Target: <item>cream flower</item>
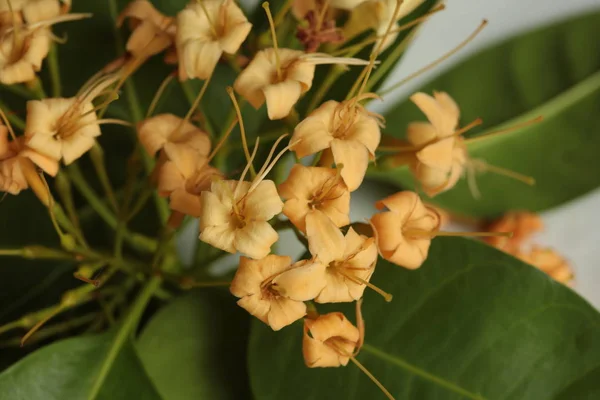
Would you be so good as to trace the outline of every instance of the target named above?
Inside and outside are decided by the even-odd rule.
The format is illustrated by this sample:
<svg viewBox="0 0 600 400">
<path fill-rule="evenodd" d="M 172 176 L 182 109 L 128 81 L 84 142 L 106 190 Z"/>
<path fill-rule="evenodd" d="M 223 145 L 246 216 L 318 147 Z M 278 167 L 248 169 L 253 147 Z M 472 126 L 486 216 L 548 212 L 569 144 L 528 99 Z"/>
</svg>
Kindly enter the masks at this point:
<svg viewBox="0 0 600 400">
<path fill-rule="evenodd" d="M 286 117 L 302 94 L 307 92 L 311 88 L 315 70 L 315 64 L 302 58 L 305 53 L 297 50 L 269 48 L 258 52 L 250 63 L 239 75 L 234 84 L 234 89 L 250 103 L 254 108 L 259 109 L 266 101 L 269 118 L 273 120 Z M 280 73 L 278 73 L 277 64 L 277 53 L 279 55 Z"/>
<path fill-rule="evenodd" d="M 14 36 L 21 32 L 14 30 L 4 36 L 0 41 L 0 83 L 7 85 L 28 82 L 34 79 L 41 66 L 44 59 L 48 54 L 50 46 L 50 32 L 48 28 L 40 28 L 24 35 L 20 34 L 16 40 Z"/>
<path fill-rule="evenodd" d="M 201 2 L 193 1 L 182 11 L 177 16 L 177 29 L 176 42 L 180 60 L 179 69 L 180 80 L 193 78 L 207 79 L 211 76 L 222 53 L 235 54 L 248 35 L 252 26 L 243 13 L 233 0 L 204 0 Z"/>
<path fill-rule="evenodd" d="M 51 176 L 55 176 L 58 171 L 58 162 L 35 152 L 25 146 L 23 137 L 17 138 L 17 140 L 9 141 L 8 135 L 9 131 L 7 127 L 0 124 L 0 192 L 6 192 L 14 195 L 18 194 L 22 190 L 27 189 L 29 185 L 22 167 L 23 159 L 27 159 L 31 160 Z"/>
<path fill-rule="evenodd" d="M 525 211 L 516 211 L 507 213 L 497 220 L 488 225 L 487 228 L 490 232 L 512 232 L 512 237 L 497 237 L 493 236 L 481 238 L 487 243 L 510 254 L 514 254 L 518 252 L 524 242 L 528 239 L 535 233 L 543 230 L 543 222 L 539 215 Z"/>
<path fill-rule="evenodd" d="M 301 260 L 290 267 L 289 269 L 272 279 L 273 287 L 281 295 L 294 300 L 301 301 L 307 301 L 312 300 L 319 295 L 327 283 L 325 274 L 326 266 L 316 260 Z"/>
<path fill-rule="evenodd" d="M 409 269 L 415 269 L 421 266 L 427 256 L 432 236 L 427 234 L 436 230 L 440 223 L 439 218 L 434 211 L 425 207 L 416 193 L 408 191 L 403 191 L 388 197 L 376 203 L 378 209 L 386 208 L 390 210 L 373 215 L 370 221 L 376 235 L 377 245 L 382 256 L 389 261 Z"/>
<path fill-rule="evenodd" d="M 379 144 L 381 136 L 377 118 L 352 99 L 341 103 L 334 101 L 328 101 L 324 103 L 296 126 L 291 142 L 297 142 L 291 148 L 300 159 L 322 150 L 331 149 L 335 163 L 339 167 L 343 165 L 341 175 L 349 190 L 353 191 L 357 189 L 363 181 L 369 161 L 374 157 L 375 150 Z"/>
<path fill-rule="evenodd" d="M 273 279 L 290 268 L 291 258 L 286 256 L 269 255 L 259 260 L 254 260 L 241 256 L 239 267 L 231 284 L 230 290 L 233 295 L 239 298 L 238 305 L 247 310 L 250 314 L 255 316 L 276 331 L 303 317 L 306 313 L 306 306 L 302 301 L 292 300 L 283 296 L 273 288 Z"/>
<path fill-rule="evenodd" d="M 150 155 L 155 156 L 158 151 L 164 149 L 170 159 L 185 157 L 184 162 L 188 164 L 195 164 L 196 157 L 207 157 L 211 149 L 211 144 L 207 133 L 202 130 L 188 121 L 171 114 L 160 114 L 137 123 L 137 129 L 138 137 L 141 144 Z M 190 169 L 186 167 L 186 171 Z"/>
<path fill-rule="evenodd" d="M 374 30 L 377 36 L 380 37 L 379 41 L 375 44 L 374 48 L 378 47 L 381 40 L 388 30 L 389 24 L 393 24 L 382 46 L 381 51 L 385 50 L 395 41 L 398 34 L 397 29 L 398 28 L 397 21 L 409 14 L 423 2 L 423 0 L 404 0 L 401 4 L 395 16 L 397 0 L 368 0 L 366 1 L 359 1 L 355 6 L 347 22 L 344 27 L 344 37 L 349 40 L 368 29 Z M 357 3 L 356 1 L 352 1 L 351 3 Z"/>
<path fill-rule="evenodd" d="M 174 161 L 167 161 L 161 165 L 158 175 L 158 183 L 157 187 L 159 194 L 163 197 L 170 197 L 170 209 L 195 217 L 200 217 L 202 212 L 201 203 L 201 193 L 206 190 L 210 189 L 212 183 L 215 179 L 222 178 L 222 174 L 216 169 L 207 164 L 205 159 L 200 158 L 196 164 L 189 163 L 184 159 L 179 158 Z"/>
<path fill-rule="evenodd" d="M 117 26 L 121 26 L 126 18 L 129 18 L 130 23 L 130 27 L 132 31 L 126 45 L 126 50 L 133 55 L 147 57 L 157 54 L 165 50 L 174 45 L 176 28 L 174 18 L 165 16 L 161 13 L 148 0 L 134 0 L 128 4 L 126 8 L 122 11 L 117 20 Z"/>
<path fill-rule="evenodd" d="M 231 253 L 239 252 L 257 260 L 264 257 L 270 252 L 270 246 L 278 240 L 279 235 L 268 222 L 272 218 L 282 211 L 283 205 L 273 181 L 263 180 L 254 186 L 252 182 L 227 180 L 213 182 L 210 191 L 204 191 L 201 195 L 200 240 L 210 244 L 215 247 Z"/>
<path fill-rule="evenodd" d="M 416 179 L 421 185 L 424 192 L 430 196 L 434 196 L 450 189 L 454 186 L 463 174 L 468 158 L 466 147 L 462 138 L 456 134 L 459 117 L 459 108 L 449 95 L 443 92 L 434 92 L 434 97 L 421 93 L 414 94 L 411 99 L 423 112 L 431 123 L 418 122 L 409 124 L 407 138 L 410 144 L 417 149 L 414 156 L 414 160 L 410 164 L 410 168 Z"/>
<path fill-rule="evenodd" d="M 573 279 L 574 275 L 572 268 L 564 258 L 551 248 L 541 248 L 534 246 L 529 253 L 519 252 L 516 255 L 517 258 L 534 266 L 547 274 L 556 281 L 567 285 Z"/>
<path fill-rule="evenodd" d="M 10 0 L 10 8 L 8 0 L 0 0 L 0 20 L 8 22 L 12 20 L 10 13 L 11 6 L 13 11 L 20 18 L 29 23 L 38 22 L 55 18 L 69 11 L 70 7 L 70 1 L 48 0 Z"/>
<path fill-rule="evenodd" d="M 317 167 L 308 167 L 296 163 L 292 168 L 286 180 L 278 186 L 280 194 L 285 200 L 283 212 L 300 231 L 306 232 L 306 217 L 309 213 L 321 212 L 331 219 L 338 228 L 349 224 L 350 194 L 345 184 L 336 169 Z"/>
<path fill-rule="evenodd" d="M 48 98 L 40 100 L 32 100 L 27 102 L 27 115 L 25 133 L 27 140 L 27 146 L 40 153 L 57 161 L 63 160 L 66 165 L 70 164 L 90 149 L 95 144 L 95 138 L 101 134 L 100 124 L 106 122 L 116 122 L 112 120 L 98 120 L 94 106 L 92 102 L 95 97 L 102 94 L 104 90 L 114 82 L 116 78 L 112 77 L 104 77 L 92 83 L 78 96 L 71 98 Z"/>
<path fill-rule="evenodd" d="M 359 331 L 342 313 L 334 312 L 319 316 L 315 319 L 305 318 L 304 325 L 303 348 L 303 354 L 306 365 L 310 368 L 321 367 L 337 367 L 347 365 L 355 350 L 358 346 L 360 335 Z"/>
<path fill-rule="evenodd" d="M 351 227 L 344 238 L 344 247 L 340 249 L 341 256 L 330 261 L 326 270 L 326 285 L 314 300 L 319 303 L 344 302 L 350 302 L 361 298 L 368 282 L 374 270 L 378 255 L 377 248 L 374 239 L 356 233 Z"/>
</svg>

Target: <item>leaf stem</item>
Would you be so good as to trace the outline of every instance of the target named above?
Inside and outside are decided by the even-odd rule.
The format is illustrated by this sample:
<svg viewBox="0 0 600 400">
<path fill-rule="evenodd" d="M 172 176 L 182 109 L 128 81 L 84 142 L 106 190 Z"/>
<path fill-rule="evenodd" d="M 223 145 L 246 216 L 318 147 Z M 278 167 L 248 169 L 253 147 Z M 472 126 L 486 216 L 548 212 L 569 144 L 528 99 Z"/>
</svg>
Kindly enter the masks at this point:
<svg viewBox="0 0 600 400">
<path fill-rule="evenodd" d="M 145 309 L 149 301 L 152 297 L 154 293 L 160 286 L 162 282 L 162 278 L 155 274 L 141 291 L 121 325 L 117 332 L 115 337 L 101 365 L 100 371 L 95 378 L 87 399 L 92 400 L 96 399 L 110 371 L 112 365 L 116 359 L 126 342 L 134 332 Z"/>
</svg>

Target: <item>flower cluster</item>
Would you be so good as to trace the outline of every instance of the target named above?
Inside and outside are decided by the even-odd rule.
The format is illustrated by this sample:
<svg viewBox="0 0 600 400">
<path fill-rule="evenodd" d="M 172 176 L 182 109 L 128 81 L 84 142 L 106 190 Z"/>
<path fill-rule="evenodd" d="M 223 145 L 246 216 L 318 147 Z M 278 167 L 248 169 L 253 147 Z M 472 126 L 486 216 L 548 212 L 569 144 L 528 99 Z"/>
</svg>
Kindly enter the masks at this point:
<svg viewBox="0 0 600 400">
<path fill-rule="evenodd" d="M 152 56 L 160 56 L 174 69 L 161 86 L 144 119 L 136 123 L 137 139 L 152 167 L 148 177 L 158 196 L 168 199 L 171 215 L 167 225 L 174 230 L 187 215 L 199 220 L 199 240 L 219 250 L 242 255 L 230 288 L 239 305 L 276 331 L 304 318 L 303 352 L 307 367 L 338 367 L 355 360 L 365 334 L 359 305 L 355 326 L 340 312 L 318 315 L 317 304 L 360 302 L 367 286 L 391 302 L 391 296 L 370 282 L 379 256 L 399 266 L 416 270 L 426 261 L 432 238 L 447 234 L 440 230 L 443 218 L 436 209 L 423 203 L 416 191 L 401 191 L 374 204 L 379 211 L 365 223 L 350 220 L 350 198 L 363 182 L 369 165 L 379 157 L 386 166 L 407 165 L 424 193 L 431 197 L 452 189 L 459 179 L 475 167 L 501 173 L 527 181 L 526 177 L 468 158 L 468 141 L 461 135 L 482 122 L 478 120 L 459 128 L 459 107 L 446 92 L 416 93 L 410 98 L 429 120 L 408 124 L 406 141 L 388 140 L 381 144 L 385 118 L 365 107 L 368 102 L 381 97 L 370 91 L 371 77 L 382 51 L 393 44 L 402 27 L 397 23 L 421 4 L 422 0 L 335 0 L 289 1 L 273 19 L 267 2 L 263 5 L 271 28 L 264 36 L 251 35 L 252 25 L 234 0 L 193 0 L 175 16 L 162 15 L 148 0 L 134 0 L 121 12 L 116 25 L 128 23 L 130 34 L 122 57 L 100 70 L 74 97 L 40 98 L 29 102 L 22 136 L 17 136 L 3 113 L 4 125 L 0 125 L 0 190 L 15 194 L 31 185 L 40 199 L 49 194 L 35 167 L 54 177 L 61 162 L 68 166 L 94 147 L 103 123 L 125 123 L 101 118 L 127 79 Z M 50 25 L 86 16 L 69 14 L 69 3 L 56 0 L 43 0 L 0 3 L 0 82 L 33 84 L 53 38 Z M 200 105 L 220 63 L 227 63 L 240 73 L 226 90 L 232 101 L 232 117 L 220 135 L 208 128 Z M 310 93 L 318 65 L 361 69 L 362 73 L 344 100 L 324 100 L 325 92 L 313 97 L 314 105 L 303 116 L 298 102 Z M 242 100 L 257 110 L 265 105 L 268 117 L 291 132 L 278 137 L 260 169 L 254 169 L 263 132 L 259 132 L 251 152 L 242 115 Z M 201 79 L 203 83 L 186 116 L 153 112 L 167 84 L 176 77 L 183 86 L 188 80 Z M 309 250 L 301 260 L 271 253 L 282 227 L 293 230 Z M 242 172 L 227 170 L 218 160 L 237 125 L 246 162 Z M 276 29 L 284 20 L 296 27 L 299 41 L 280 48 Z M 286 172 L 283 158 L 293 153 L 297 161 L 283 179 L 267 179 L 273 169 Z M 369 48 L 367 60 L 353 57 L 358 36 L 368 38 L 358 43 L 361 50 Z M 194 120 L 199 111 L 201 123 Z"/>
</svg>

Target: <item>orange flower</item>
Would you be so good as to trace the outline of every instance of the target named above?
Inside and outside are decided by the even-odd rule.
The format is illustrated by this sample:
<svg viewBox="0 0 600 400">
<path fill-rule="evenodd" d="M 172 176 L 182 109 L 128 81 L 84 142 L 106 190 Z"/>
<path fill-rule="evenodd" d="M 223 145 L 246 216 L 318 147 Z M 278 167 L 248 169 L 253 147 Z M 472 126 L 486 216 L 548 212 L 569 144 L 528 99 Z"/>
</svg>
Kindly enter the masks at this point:
<svg viewBox="0 0 600 400">
<path fill-rule="evenodd" d="M 323 367 L 337 367 L 347 365 L 355 350 L 358 346 L 360 335 L 359 331 L 342 313 L 336 312 L 321 315 L 315 319 L 304 318 L 303 354 L 305 362 L 308 368 Z"/>
<path fill-rule="evenodd" d="M 291 147 L 299 159 L 326 149 L 331 149 L 335 163 L 339 167 L 343 166 L 341 173 L 342 178 L 350 191 L 356 190 L 362 183 L 369 161 L 374 158 L 374 152 L 379 144 L 381 135 L 377 117 L 362 107 L 354 99 L 345 102 L 327 101 L 314 111 L 297 126 L 291 139 L 291 143 L 298 142 Z"/>
<path fill-rule="evenodd" d="M 174 159 L 185 158 L 185 160 L 177 160 L 187 164 L 186 170 L 189 170 L 189 164 L 196 164 L 196 157 L 202 157 L 206 158 L 210 152 L 211 146 L 210 140 L 207 134 L 199 128 L 188 121 L 171 114 L 160 114 L 142 121 L 137 126 L 138 137 L 141 144 L 151 156 L 155 156 L 159 150 L 164 149 L 170 159 Z"/>
<path fill-rule="evenodd" d="M 128 4 L 118 17 L 117 22 L 117 27 L 121 27 L 126 18 L 129 18 L 131 33 L 126 45 L 126 50 L 134 56 L 141 57 L 149 57 L 169 48 L 174 45 L 176 28 L 172 17 L 168 17 L 159 12 L 148 0 L 134 0 Z"/>
<path fill-rule="evenodd" d="M 200 1 L 193 1 L 182 11 L 177 15 L 177 47 L 180 59 L 179 72 L 181 80 L 193 78 L 208 79 L 212 74 L 218 61 L 224 52 L 228 54 L 235 54 L 248 35 L 252 26 L 243 13 L 233 0 L 204 0 Z"/>
<path fill-rule="evenodd" d="M 320 303 L 343 302 L 350 302 L 361 298 L 368 282 L 374 270 L 378 255 L 375 240 L 356 233 L 351 227 L 344 238 L 343 248 L 339 249 L 340 256 L 330 261 L 326 269 L 326 285 L 315 299 L 315 301 Z"/>
<path fill-rule="evenodd" d="M 342 180 L 337 170 L 329 168 L 315 167 L 306 167 L 301 164 L 295 164 L 286 180 L 279 185 L 279 192 L 285 200 L 283 212 L 300 231 L 306 232 L 306 217 L 309 213 L 320 212 L 324 213 L 338 228 L 349 224 L 350 194 L 346 186 Z"/>
<path fill-rule="evenodd" d="M 281 295 L 274 286 L 273 279 L 289 269 L 291 264 L 291 258 L 286 256 L 270 255 L 256 261 L 242 256 L 239 267 L 231 284 L 230 290 L 232 294 L 240 299 L 237 303 L 251 314 L 255 316 L 276 331 L 303 317 L 306 313 L 306 305 L 301 301 L 293 300 Z"/>
<path fill-rule="evenodd" d="M 506 213 L 503 217 L 495 221 L 488 225 L 487 230 L 494 232 L 508 231 L 513 233 L 512 237 L 487 237 L 482 240 L 491 245 L 507 252 L 510 254 L 514 254 L 518 252 L 524 242 L 528 239 L 535 233 L 543 230 L 543 222 L 539 215 L 525 211 L 516 211 Z"/>
<path fill-rule="evenodd" d="M 459 119 L 459 109 L 455 102 L 445 92 L 434 92 L 434 97 L 421 93 L 414 94 L 411 99 L 423 112 L 428 118 L 430 123 L 417 122 L 409 124 L 407 138 L 411 145 L 417 149 L 415 153 L 413 162 L 410 164 L 411 170 L 425 193 L 432 197 L 453 187 L 463 174 L 468 158 L 467 152 L 462 137 L 455 134 Z"/>
<path fill-rule="evenodd" d="M 549 275 L 552 278 L 560 283 L 567 284 L 572 281 L 574 275 L 573 270 L 569 263 L 560 255 L 552 249 L 548 248 L 542 248 L 534 246 L 529 253 L 517 252 L 516 257 L 527 263 L 532 265 Z"/>
<path fill-rule="evenodd" d="M 86 86 L 78 96 L 70 98 L 48 98 L 40 100 L 32 100 L 27 102 L 27 114 L 25 132 L 28 147 L 44 155 L 57 161 L 63 160 L 67 166 L 80 157 L 94 145 L 96 137 L 101 134 L 100 123 L 121 123 L 116 120 L 98 120 L 95 106 L 91 103 L 97 96 L 101 95 L 106 88 L 115 82 L 116 77 L 102 77 Z"/>
<path fill-rule="evenodd" d="M 370 222 L 376 234 L 377 245 L 383 258 L 400 266 L 410 269 L 415 269 L 421 266 L 427 256 L 432 236 L 420 234 L 435 231 L 438 227 L 440 222 L 437 214 L 429 208 L 425 207 L 416 193 L 409 191 L 403 191 L 388 197 L 376 203 L 378 209 L 386 208 L 390 210 L 373 215 Z"/>
<path fill-rule="evenodd" d="M 24 136 L 10 142 L 8 136 L 9 132 L 9 128 L 0 123 L 0 192 L 6 192 L 15 195 L 21 191 L 29 187 L 25 174 L 22 168 L 22 163 L 21 159 L 27 159 L 31 160 L 51 176 L 55 176 L 58 171 L 58 162 L 42 155 L 26 147 L 24 143 Z"/>
<path fill-rule="evenodd" d="M 222 250 L 232 253 L 237 251 L 254 259 L 261 259 L 269 253 L 271 245 L 278 240 L 279 235 L 268 222 L 271 219 L 282 211 L 283 204 L 277 192 L 274 182 L 269 180 L 264 180 L 254 186 L 252 182 L 227 180 L 213 182 L 209 191 L 203 191 L 201 195 L 200 240 Z"/>
</svg>

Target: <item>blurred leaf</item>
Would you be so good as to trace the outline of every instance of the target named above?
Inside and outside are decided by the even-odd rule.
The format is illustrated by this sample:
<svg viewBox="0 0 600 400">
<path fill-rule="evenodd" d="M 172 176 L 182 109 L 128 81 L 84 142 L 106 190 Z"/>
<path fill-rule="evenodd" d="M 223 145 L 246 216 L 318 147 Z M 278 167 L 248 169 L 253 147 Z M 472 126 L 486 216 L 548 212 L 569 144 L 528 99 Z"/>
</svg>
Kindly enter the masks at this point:
<svg viewBox="0 0 600 400">
<path fill-rule="evenodd" d="M 155 384 L 159 392 L 165 400 L 191 399 L 238 399 L 249 398 L 249 388 L 245 362 L 248 333 L 248 315 L 235 304 L 235 299 L 222 291 L 201 289 L 194 291 L 178 299 L 162 309 L 154 316 L 143 330 L 136 347 L 143 365 Z"/>
<path fill-rule="evenodd" d="M 131 343 L 127 342 L 112 365 L 97 395 L 91 392 L 94 382 L 104 365 L 105 354 L 109 351 L 114 334 L 108 333 L 102 335 L 81 337 L 60 341 L 45 347 L 27 357 L 0 374 L 0 398 L 14 400 L 63 400 L 68 399 L 107 400 L 132 399 L 157 400 L 161 399 L 144 370 Z"/>
<path fill-rule="evenodd" d="M 433 90 L 447 91 L 461 107 L 463 125 L 481 116 L 490 130 L 511 125 L 542 115 L 544 122 L 488 140 L 476 142 L 469 146 L 470 156 L 536 178 L 536 185 L 531 187 L 512 179 L 487 173 L 476 180 L 483 197 L 479 200 L 473 199 L 464 180 L 449 192 L 437 196 L 431 201 L 449 209 L 466 215 L 491 216 L 512 209 L 542 210 L 559 205 L 600 186 L 600 176 L 596 172 L 600 167 L 600 119 L 596 118 L 600 103 L 600 52 L 596 51 L 600 46 L 600 13 L 593 13 L 516 37 L 475 55 L 423 87 L 422 91 L 429 93 Z M 387 112 L 387 133 L 399 137 L 403 136 L 408 122 L 426 119 L 411 101 L 404 101 Z M 374 169 L 369 173 L 370 177 L 412 188 L 413 181 L 406 167 L 386 171 Z"/>
<path fill-rule="evenodd" d="M 568 288 L 552 280 L 542 272 L 482 243 L 462 238 L 435 238 L 427 261 L 419 270 L 410 271 L 383 261 L 378 265 L 372 282 L 395 296 L 390 304 L 367 289 L 363 309 L 366 326 L 366 344 L 357 358 L 370 370 L 397 399 L 592 399 L 600 392 L 600 314 Z M 353 365 L 339 368 L 311 369 L 305 367 L 302 358 L 302 324 L 298 322 L 276 333 L 256 319 L 251 330 L 249 365 L 251 384 L 256 399 L 384 399 L 377 387 Z M 353 320 L 353 306 L 337 307 L 332 309 L 342 309 Z"/>
</svg>

